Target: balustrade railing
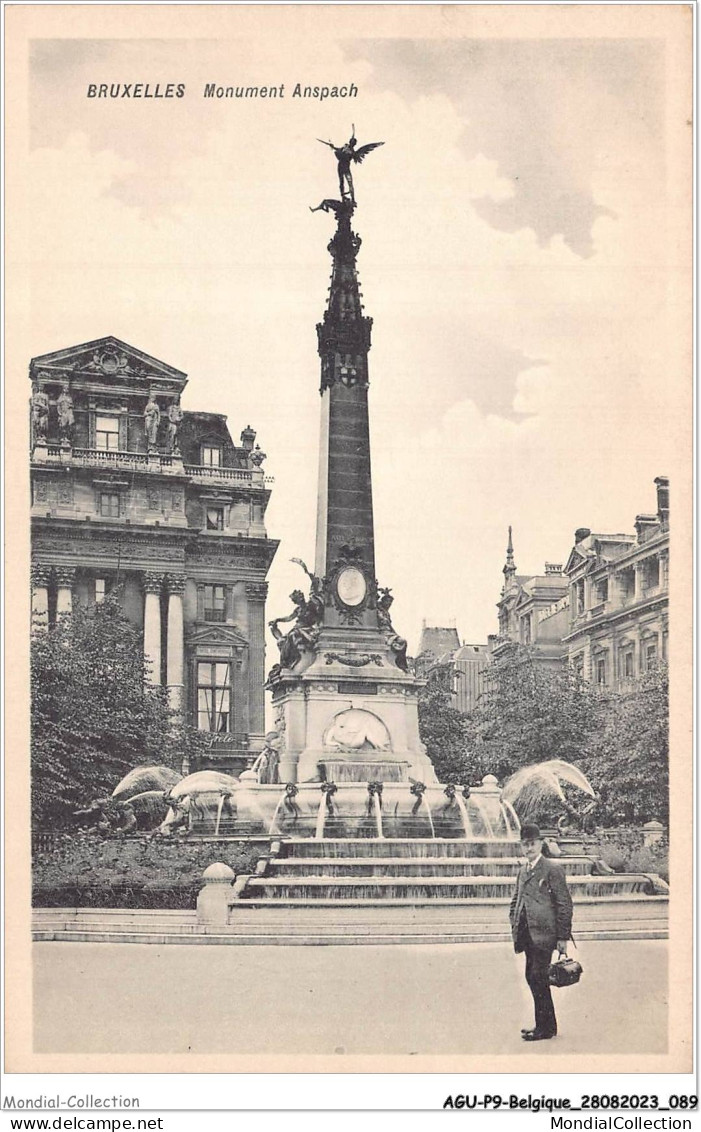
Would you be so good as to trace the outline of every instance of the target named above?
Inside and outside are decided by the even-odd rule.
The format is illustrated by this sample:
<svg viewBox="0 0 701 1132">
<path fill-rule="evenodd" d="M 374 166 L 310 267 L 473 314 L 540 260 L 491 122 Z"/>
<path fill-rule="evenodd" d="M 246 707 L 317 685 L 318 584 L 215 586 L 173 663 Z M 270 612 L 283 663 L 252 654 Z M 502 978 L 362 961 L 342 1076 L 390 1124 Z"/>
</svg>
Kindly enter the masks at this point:
<svg viewBox="0 0 701 1132">
<path fill-rule="evenodd" d="M 252 483 L 254 474 L 251 470 L 223 467 L 219 466 L 197 465 L 185 465 L 185 473 L 193 478 L 212 479 Z M 257 481 L 260 477 L 256 476 Z"/>
<path fill-rule="evenodd" d="M 150 454 L 116 450 L 108 450 L 88 448 L 71 448 L 49 443 L 44 449 L 42 454 L 33 453 L 34 461 L 69 465 L 80 467 L 100 467 L 133 470 L 150 470 L 156 465 L 160 468 L 173 468 L 175 461 L 174 455 L 165 453 Z M 224 482 L 233 482 L 256 486 L 274 483 L 274 476 L 265 476 L 258 470 L 201 465 L 184 465 L 184 473 L 194 479 Z"/>
</svg>

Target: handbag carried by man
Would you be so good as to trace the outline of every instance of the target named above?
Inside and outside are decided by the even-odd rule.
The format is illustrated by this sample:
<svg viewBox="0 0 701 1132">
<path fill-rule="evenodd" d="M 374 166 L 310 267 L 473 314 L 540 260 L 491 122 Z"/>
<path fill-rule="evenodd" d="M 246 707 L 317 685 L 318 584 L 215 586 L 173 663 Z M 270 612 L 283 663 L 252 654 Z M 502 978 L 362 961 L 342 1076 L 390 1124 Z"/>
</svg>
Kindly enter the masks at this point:
<svg viewBox="0 0 701 1132">
<path fill-rule="evenodd" d="M 562 987 L 576 984 L 580 979 L 583 972 L 582 966 L 577 960 L 567 957 L 549 965 L 548 979 L 551 986 Z"/>
</svg>

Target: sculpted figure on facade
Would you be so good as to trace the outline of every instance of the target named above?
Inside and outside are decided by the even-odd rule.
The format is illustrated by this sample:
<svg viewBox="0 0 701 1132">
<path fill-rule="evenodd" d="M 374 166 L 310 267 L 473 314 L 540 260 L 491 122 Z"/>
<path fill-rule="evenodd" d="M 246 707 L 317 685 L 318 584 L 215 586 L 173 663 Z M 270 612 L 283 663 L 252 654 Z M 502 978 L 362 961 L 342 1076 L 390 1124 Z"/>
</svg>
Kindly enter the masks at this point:
<svg viewBox="0 0 701 1132">
<path fill-rule="evenodd" d="M 180 405 L 179 401 L 173 401 L 168 408 L 168 448 L 171 453 L 175 454 L 179 454 L 180 450 L 179 445 L 179 432 L 183 417 L 183 411 Z"/>
<path fill-rule="evenodd" d="M 393 627 L 389 611 L 394 599 L 389 588 L 385 587 L 378 591 L 377 614 L 380 627 L 386 635 L 386 639 L 393 654 L 396 665 L 403 671 L 408 671 L 407 650 L 407 641 L 396 633 Z"/>
<path fill-rule="evenodd" d="M 62 391 L 57 400 L 57 410 L 59 434 L 61 440 L 70 442 L 72 438 L 73 427 L 75 422 L 73 400 L 70 394 L 70 387 L 68 382 L 64 382 Z"/>
<path fill-rule="evenodd" d="M 32 410 L 32 422 L 33 434 L 35 441 L 40 440 L 45 440 L 48 434 L 49 414 L 49 400 L 48 395 L 39 388 L 35 388 L 32 398 L 31 406 Z"/>
<path fill-rule="evenodd" d="M 155 394 L 152 390 L 149 395 L 149 399 L 145 407 L 144 412 L 145 430 L 149 451 L 154 451 L 156 448 L 161 413 L 156 400 Z"/>
</svg>

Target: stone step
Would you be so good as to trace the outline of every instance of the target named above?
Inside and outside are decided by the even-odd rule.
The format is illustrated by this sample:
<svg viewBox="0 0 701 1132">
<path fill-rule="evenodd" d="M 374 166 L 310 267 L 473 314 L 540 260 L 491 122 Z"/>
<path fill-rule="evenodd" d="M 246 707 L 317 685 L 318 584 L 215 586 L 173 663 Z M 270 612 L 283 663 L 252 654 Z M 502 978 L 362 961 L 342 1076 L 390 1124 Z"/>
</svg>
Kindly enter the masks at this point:
<svg viewBox="0 0 701 1132">
<path fill-rule="evenodd" d="M 380 930 L 364 933 L 343 931 L 321 933 L 309 930 L 303 934 L 270 933 L 217 929 L 207 933 L 153 932 L 128 930 L 123 932 L 106 930 L 91 932 L 75 929 L 65 930 L 37 929 L 32 933 L 35 941 L 128 943 L 166 945 L 170 944 L 235 945 L 259 946 L 263 945 L 292 946 L 307 945 L 328 946 L 363 945 L 430 944 L 495 942 L 510 943 L 510 934 L 488 929 L 484 931 L 472 927 L 466 930 L 443 932 L 431 931 L 400 933 L 395 930 L 384 932 Z M 577 937 L 581 940 L 601 940 L 666 939 L 668 935 L 665 927 L 627 927 L 623 924 L 612 928 L 582 929 Z"/>
<path fill-rule="evenodd" d="M 447 897 L 405 898 L 330 898 L 318 897 L 311 902 L 306 898 L 287 897 L 273 900 L 263 897 L 251 897 L 235 902 L 234 908 L 254 906 L 258 908 L 269 905 L 277 907 L 302 908 L 309 907 L 312 902 L 314 907 L 363 907 L 408 908 L 437 906 L 464 907 L 466 903 L 465 899 Z M 577 905 L 586 903 L 601 904 L 612 902 L 633 903 L 633 902 L 668 903 L 668 897 L 635 893 L 624 895 L 613 893 L 605 896 L 583 896 L 573 901 Z M 483 896 L 469 900 L 469 906 L 480 905 L 508 906 L 510 902 L 508 898 Z"/>
<path fill-rule="evenodd" d="M 361 899 L 381 899 L 386 895 L 398 900 L 407 899 L 414 901 L 423 899 L 496 897 L 503 893 L 511 895 L 514 887 L 514 878 L 510 876 L 374 876 L 370 877 L 346 876 L 305 875 L 300 877 L 249 876 L 239 898 L 244 900 L 265 899 L 294 899 L 297 891 L 302 900 L 346 899 L 355 896 Z M 568 882 L 574 901 L 582 894 L 589 897 L 604 898 L 611 894 L 622 895 L 651 894 L 652 882 L 645 874 L 619 874 L 604 877 L 568 876 Z"/>
<path fill-rule="evenodd" d="M 300 875 L 333 877 L 342 876 L 376 876 L 383 875 L 396 878 L 422 876 L 430 878 L 436 876 L 474 876 L 491 877 L 500 875 L 515 878 L 522 864 L 521 859 L 505 857 L 448 857 L 410 858 L 387 857 L 342 859 L 333 857 L 305 858 L 273 858 L 268 861 L 265 876 L 271 879 L 294 878 Z M 569 858 L 562 863 L 569 875 L 591 875 L 593 864 L 591 857 Z"/>
<path fill-rule="evenodd" d="M 438 918 L 408 918 L 404 921 L 379 916 L 374 922 L 360 919 L 342 921 L 330 915 L 321 920 L 311 917 L 294 917 L 280 918 L 256 914 L 247 916 L 236 913 L 230 920 L 228 925 L 219 927 L 203 926 L 191 921 L 167 925 L 142 922 L 136 917 L 101 922 L 97 920 L 47 920 L 33 924 L 33 931 L 69 932 L 78 931 L 90 934 L 109 932 L 119 933 L 128 932 L 151 934 L 209 934 L 213 931 L 250 932 L 267 932 L 274 929 L 290 936 L 304 934 L 311 929 L 320 934 L 351 932 L 368 935 L 379 933 L 415 934 L 429 931 L 435 934 L 450 933 L 466 930 L 510 935 L 502 915 L 493 921 L 466 916 L 449 920 Z M 628 917 L 584 920 L 575 924 L 577 938 L 588 931 L 617 930 L 622 927 L 631 930 L 666 927 L 667 917 Z"/>
<path fill-rule="evenodd" d="M 418 857 L 429 858 L 449 856 L 472 857 L 513 857 L 517 854 L 519 843 L 513 839 L 483 840 L 418 838 L 414 839 L 396 839 L 386 838 L 378 839 L 360 838 L 338 839 L 286 838 L 281 840 L 281 857 L 288 858 L 346 858 L 359 857 L 366 858 L 385 857 L 414 858 Z"/>
</svg>

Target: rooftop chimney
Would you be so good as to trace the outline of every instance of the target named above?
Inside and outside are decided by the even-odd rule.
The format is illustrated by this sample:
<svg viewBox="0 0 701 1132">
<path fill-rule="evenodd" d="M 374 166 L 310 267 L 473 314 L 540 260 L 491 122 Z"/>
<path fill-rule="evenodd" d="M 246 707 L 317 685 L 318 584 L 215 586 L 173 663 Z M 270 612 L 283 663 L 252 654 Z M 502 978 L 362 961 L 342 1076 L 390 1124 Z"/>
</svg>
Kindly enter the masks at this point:
<svg viewBox="0 0 701 1132">
<path fill-rule="evenodd" d="M 546 562 L 545 565 L 545 575 L 562 575 L 562 564 L 557 564 Z"/>
<path fill-rule="evenodd" d="M 668 477 L 659 476 L 654 480 L 657 490 L 657 503 L 659 522 L 664 525 L 667 525 L 669 521 L 669 481 Z"/>
<path fill-rule="evenodd" d="M 591 529 L 582 527 L 576 530 L 574 536 L 576 545 L 591 535 Z"/>
</svg>

